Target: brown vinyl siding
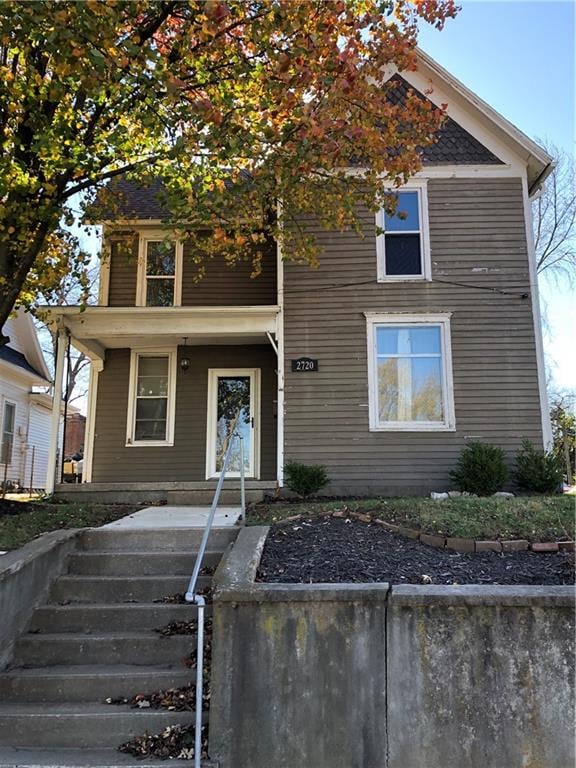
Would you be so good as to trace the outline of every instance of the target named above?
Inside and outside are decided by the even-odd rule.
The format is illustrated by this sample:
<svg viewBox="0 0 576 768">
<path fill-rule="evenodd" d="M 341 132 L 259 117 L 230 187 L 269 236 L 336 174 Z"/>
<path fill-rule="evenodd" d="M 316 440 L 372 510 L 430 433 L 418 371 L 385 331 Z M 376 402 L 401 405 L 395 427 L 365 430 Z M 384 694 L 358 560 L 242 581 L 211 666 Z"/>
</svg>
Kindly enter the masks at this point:
<svg viewBox="0 0 576 768">
<path fill-rule="evenodd" d="M 198 279 L 198 268 L 192 257 L 193 244 L 185 244 L 183 258 L 182 306 L 250 306 L 273 305 L 277 303 L 276 273 L 276 249 L 268 247 L 262 258 L 260 275 L 250 277 L 253 267 L 251 261 L 241 261 L 229 267 L 222 258 L 206 261 L 204 276 Z"/>
<path fill-rule="evenodd" d="M 136 237 L 130 239 L 111 243 L 109 288 L 108 293 L 108 305 L 114 307 L 135 306 L 136 299 L 138 249 L 138 242 Z"/>
<path fill-rule="evenodd" d="M 466 441 L 474 438 L 503 447 L 510 461 L 524 437 L 542 446 L 542 435 L 521 179 L 448 179 L 428 181 L 432 282 L 377 283 L 374 215 L 366 211 L 364 240 L 353 233 L 318 233 L 325 248 L 319 271 L 288 263 L 285 268 L 286 458 L 327 465 L 334 492 L 398 494 L 451 488 L 448 475 Z M 369 432 L 366 319 L 363 312 L 423 314 L 429 312 L 451 312 L 451 329 L 456 432 Z M 319 373 L 291 373 L 289 360 L 306 356 L 319 359 Z"/>
<path fill-rule="evenodd" d="M 93 482 L 189 482 L 206 480 L 206 445 L 208 368 L 261 368 L 261 479 L 276 481 L 276 433 L 277 403 L 276 356 L 271 346 L 256 345 L 251 346 L 201 346 L 179 347 L 178 358 L 185 356 L 190 359 L 190 369 L 184 373 L 177 365 L 175 434 L 174 446 L 144 447 L 126 447 L 130 354 L 128 349 L 108 349 L 104 370 L 99 374 L 92 477 Z"/>
<path fill-rule="evenodd" d="M 266 247 L 261 264 L 261 273 L 254 277 L 250 277 L 254 267 L 250 261 L 241 261 L 231 266 L 227 265 L 222 257 L 204 262 L 205 274 L 198 278 L 198 267 L 192 258 L 193 243 L 184 243 L 181 305 L 191 307 L 222 306 L 252 306 L 273 305 L 277 304 L 277 270 L 275 245 Z M 134 237 L 131 254 L 121 249 L 113 249 L 110 261 L 109 306 L 136 306 L 136 294 L 138 254 L 138 238 Z"/>
</svg>

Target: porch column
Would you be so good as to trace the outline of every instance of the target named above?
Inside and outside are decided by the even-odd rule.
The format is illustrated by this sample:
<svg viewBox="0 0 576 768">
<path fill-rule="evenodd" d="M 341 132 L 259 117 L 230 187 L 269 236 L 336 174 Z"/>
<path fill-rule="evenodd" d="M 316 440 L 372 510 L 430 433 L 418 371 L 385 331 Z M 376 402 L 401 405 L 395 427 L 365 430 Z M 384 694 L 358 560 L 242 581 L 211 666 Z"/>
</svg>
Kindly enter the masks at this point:
<svg viewBox="0 0 576 768">
<path fill-rule="evenodd" d="M 97 399 L 99 375 L 103 369 L 103 360 L 91 358 L 90 363 L 90 372 L 88 396 L 88 409 L 85 432 L 84 451 L 83 477 L 82 482 L 87 483 L 92 481 L 92 474 L 95 428 Z"/>
<path fill-rule="evenodd" d="M 59 436 L 59 429 L 61 416 L 62 386 L 66 349 L 68 340 L 68 335 L 67 331 L 59 328 L 58 332 L 53 393 L 53 400 L 48 458 L 46 486 L 46 492 L 49 496 L 53 493 L 55 485 L 57 464 Z"/>
</svg>

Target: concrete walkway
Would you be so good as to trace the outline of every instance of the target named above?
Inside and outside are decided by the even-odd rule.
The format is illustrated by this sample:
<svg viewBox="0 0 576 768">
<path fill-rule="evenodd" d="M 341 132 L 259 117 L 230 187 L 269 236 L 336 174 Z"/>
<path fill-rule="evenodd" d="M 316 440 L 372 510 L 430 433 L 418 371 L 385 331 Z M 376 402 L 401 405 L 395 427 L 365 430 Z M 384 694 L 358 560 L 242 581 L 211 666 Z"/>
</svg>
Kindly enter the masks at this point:
<svg viewBox="0 0 576 768">
<path fill-rule="evenodd" d="M 105 529 L 124 529 L 135 530 L 189 528 L 204 528 L 209 514 L 210 508 L 206 506 L 150 506 L 101 527 Z M 238 522 L 241 512 L 238 506 L 229 507 L 223 506 L 217 509 L 213 524 L 214 528 L 233 526 Z"/>
</svg>

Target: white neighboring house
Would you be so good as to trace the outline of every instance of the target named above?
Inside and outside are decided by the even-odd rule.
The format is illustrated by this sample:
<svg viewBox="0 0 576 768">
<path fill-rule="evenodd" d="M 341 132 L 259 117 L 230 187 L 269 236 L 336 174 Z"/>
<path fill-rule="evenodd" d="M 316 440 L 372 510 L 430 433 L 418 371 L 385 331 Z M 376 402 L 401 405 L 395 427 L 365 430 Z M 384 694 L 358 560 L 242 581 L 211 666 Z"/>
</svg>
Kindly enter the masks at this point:
<svg viewBox="0 0 576 768">
<path fill-rule="evenodd" d="M 0 486 L 6 480 L 10 483 L 28 488 L 42 489 L 46 487 L 52 401 L 48 389 L 51 385 L 51 377 L 42 352 L 31 315 L 20 309 L 5 325 L 5 333 L 10 339 L 9 344 L 0 347 Z"/>
</svg>

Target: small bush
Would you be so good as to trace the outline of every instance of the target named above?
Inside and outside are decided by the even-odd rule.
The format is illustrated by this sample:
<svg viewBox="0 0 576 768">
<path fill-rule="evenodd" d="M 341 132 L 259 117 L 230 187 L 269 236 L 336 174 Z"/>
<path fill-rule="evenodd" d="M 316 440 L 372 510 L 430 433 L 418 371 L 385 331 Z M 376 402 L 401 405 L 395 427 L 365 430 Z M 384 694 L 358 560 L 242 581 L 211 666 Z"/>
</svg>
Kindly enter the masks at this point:
<svg viewBox="0 0 576 768">
<path fill-rule="evenodd" d="M 536 449 L 529 440 L 524 440 L 521 449 L 517 455 L 515 469 L 513 476 L 516 482 L 521 489 L 543 494 L 555 493 L 560 490 L 563 477 L 563 468 L 557 456 Z"/>
<path fill-rule="evenodd" d="M 462 451 L 456 469 L 450 472 L 450 477 L 456 484 L 459 490 L 483 496 L 488 496 L 500 490 L 508 478 L 508 471 L 505 465 L 503 451 L 498 447 L 478 442 L 471 442 Z"/>
<path fill-rule="evenodd" d="M 307 465 L 294 461 L 288 461 L 284 467 L 287 485 L 290 490 L 303 497 L 315 494 L 330 481 L 325 467 L 321 465 Z"/>
</svg>

